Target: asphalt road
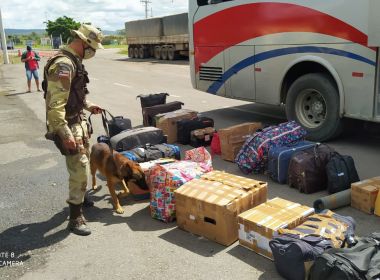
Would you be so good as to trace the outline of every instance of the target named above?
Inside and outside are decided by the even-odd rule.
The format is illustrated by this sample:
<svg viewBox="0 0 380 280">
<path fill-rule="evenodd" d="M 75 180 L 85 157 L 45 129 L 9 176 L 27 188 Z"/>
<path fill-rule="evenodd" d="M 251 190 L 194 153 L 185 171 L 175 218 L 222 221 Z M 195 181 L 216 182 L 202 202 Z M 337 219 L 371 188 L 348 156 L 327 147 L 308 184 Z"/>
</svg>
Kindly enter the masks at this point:
<svg viewBox="0 0 380 280">
<path fill-rule="evenodd" d="M 68 212 L 65 201 L 68 191 L 64 159 L 58 153 L 52 143 L 44 140 L 45 124 L 45 112 L 42 94 L 37 92 L 27 93 L 23 64 L 0 65 L 0 261 L 14 261 L 14 266 L 0 267 L 0 279 L 104 279 L 110 277 L 124 279 L 280 279 L 272 262 L 236 244 L 225 247 L 178 229 L 175 223 L 167 224 L 151 219 L 147 201 L 137 202 L 129 198 L 123 201 L 125 213 L 121 216 L 113 212 L 109 194 L 106 187 L 93 194 L 96 206 L 84 211 L 93 232 L 88 238 L 71 235 L 65 230 Z M 165 92 L 170 93 L 169 101 L 179 100 L 185 102 L 185 108 L 193 109 L 215 119 L 216 129 L 247 121 L 261 121 L 268 124 L 277 123 L 285 119 L 282 108 L 261 106 L 214 96 L 193 90 L 190 82 L 188 61 L 165 63 L 158 61 L 144 61 L 130 60 L 112 50 L 99 51 L 93 60 L 86 61 L 86 66 L 90 74 L 90 100 L 108 109 L 115 115 L 122 115 L 131 119 L 134 126 L 142 125 L 141 107 L 135 95 L 148 93 Z M 380 149 L 379 126 L 366 127 L 362 122 L 348 122 L 343 137 L 328 143 L 342 153 L 353 156 L 361 179 L 380 175 Z M 264 175 L 250 177 L 269 182 L 269 198 L 278 196 L 310 206 L 317 197 L 325 196 L 325 192 L 309 195 L 301 194 L 287 186 L 275 184 Z M 341 214 L 353 216 L 357 222 L 357 234 L 361 235 L 380 230 L 380 218 L 360 212 L 350 207 L 336 211 Z M 221 160 L 216 156 L 213 160 L 214 168 L 242 175 L 236 165 Z M 92 141 L 104 132 L 98 116 L 94 119 L 95 133 Z M 46 61 L 42 60 L 41 69 Z M 190 147 L 183 147 L 182 152 Z"/>
</svg>

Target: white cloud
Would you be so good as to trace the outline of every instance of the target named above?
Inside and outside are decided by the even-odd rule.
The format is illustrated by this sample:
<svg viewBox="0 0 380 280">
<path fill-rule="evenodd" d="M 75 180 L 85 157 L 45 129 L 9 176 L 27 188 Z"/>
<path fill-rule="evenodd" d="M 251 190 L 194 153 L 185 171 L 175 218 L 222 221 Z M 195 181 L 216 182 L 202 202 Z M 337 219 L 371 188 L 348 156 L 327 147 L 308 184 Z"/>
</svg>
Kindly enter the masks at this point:
<svg viewBox="0 0 380 280">
<path fill-rule="evenodd" d="M 145 6 L 138 0 L 67 0 L 63 1 L 45 0 L 1 0 L 0 4 L 0 8 L 2 12 L 3 23 L 5 28 L 32 29 L 43 29 L 47 26 L 43 23 L 47 20 L 53 20 L 62 16 L 68 16 L 79 22 L 90 22 L 104 30 L 116 30 L 123 29 L 126 21 L 141 19 L 145 18 Z M 150 0 L 149 9 L 149 17 L 152 11 L 154 17 L 186 12 L 188 9 L 188 1 L 194 0 Z"/>
</svg>

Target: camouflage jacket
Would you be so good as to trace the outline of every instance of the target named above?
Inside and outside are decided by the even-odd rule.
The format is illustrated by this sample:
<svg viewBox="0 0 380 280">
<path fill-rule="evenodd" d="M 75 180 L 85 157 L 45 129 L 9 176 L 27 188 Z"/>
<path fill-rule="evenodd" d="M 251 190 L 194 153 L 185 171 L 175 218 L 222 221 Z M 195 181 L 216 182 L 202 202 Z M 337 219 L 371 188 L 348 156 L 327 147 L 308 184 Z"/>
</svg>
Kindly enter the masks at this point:
<svg viewBox="0 0 380 280">
<path fill-rule="evenodd" d="M 71 47 L 65 47 L 58 54 L 50 59 L 47 63 L 44 70 L 44 81 L 46 85 L 45 94 L 47 126 L 49 132 L 53 132 L 59 135 L 63 139 L 72 137 L 72 133 L 68 126 L 78 121 L 77 120 L 79 115 L 83 114 L 83 109 L 89 109 L 93 104 L 86 100 L 86 95 L 88 92 L 86 86 L 88 82 L 87 73 L 84 68 L 79 57 Z M 68 52 L 73 55 L 79 60 L 75 63 L 65 52 Z"/>
</svg>

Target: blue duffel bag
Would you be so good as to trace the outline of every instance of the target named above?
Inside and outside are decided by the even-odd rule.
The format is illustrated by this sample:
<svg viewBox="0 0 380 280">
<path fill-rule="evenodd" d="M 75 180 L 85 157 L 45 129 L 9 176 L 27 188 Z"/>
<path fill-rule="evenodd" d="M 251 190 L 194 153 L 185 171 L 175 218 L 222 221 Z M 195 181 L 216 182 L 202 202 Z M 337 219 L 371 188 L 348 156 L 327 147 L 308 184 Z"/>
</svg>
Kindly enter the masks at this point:
<svg viewBox="0 0 380 280">
<path fill-rule="evenodd" d="M 268 171 L 270 176 L 273 180 L 282 184 L 286 184 L 288 177 L 288 171 L 289 165 L 291 158 L 294 154 L 298 152 L 315 146 L 317 143 L 306 141 L 302 141 L 297 143 L 297 141 L 294 145 L 280 146 L 275 146 L 269 150 L 268 161 Z"/>
</svg>

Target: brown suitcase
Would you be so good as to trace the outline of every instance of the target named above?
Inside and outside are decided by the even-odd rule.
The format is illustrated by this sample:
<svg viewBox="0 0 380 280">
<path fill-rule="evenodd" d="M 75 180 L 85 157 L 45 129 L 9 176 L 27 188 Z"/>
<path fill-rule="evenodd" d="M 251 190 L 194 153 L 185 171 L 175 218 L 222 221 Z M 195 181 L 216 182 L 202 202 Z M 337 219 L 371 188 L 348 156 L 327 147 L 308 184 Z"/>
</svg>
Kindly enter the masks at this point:
<svg viewBox="0 0 380 280">
<path fill-rule="evenodd" d="M 291 158 L 288 171 L 288 182 L 290 187 L 296 188 L 301 192 L 308 194 L 324 190 L 327 188 L 327 181 L 326 166 L 331 157 L 331 154 L 335 151 L 330 147 L 323 144 L 318 144 L 311 148 L 301 151 L 297 153 Z"/>
<path fill-rule="evenodd" d="M 162 104 L 149 107 L 142 108 L 143 120 L 143 125 L 146 126 L 155 126 L 155 124 L 154 117 L 159 114 L 164 113 L 170 112 L 181 109 L 184 104 L 184 103 L 178 101 L 174 101 L 164 104 Z"/>
</svg>

